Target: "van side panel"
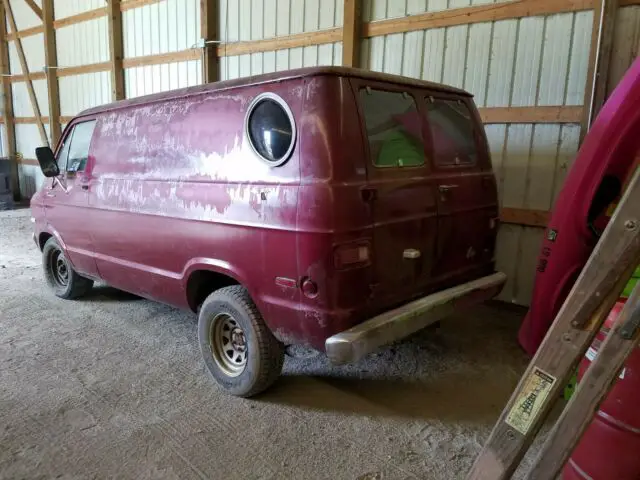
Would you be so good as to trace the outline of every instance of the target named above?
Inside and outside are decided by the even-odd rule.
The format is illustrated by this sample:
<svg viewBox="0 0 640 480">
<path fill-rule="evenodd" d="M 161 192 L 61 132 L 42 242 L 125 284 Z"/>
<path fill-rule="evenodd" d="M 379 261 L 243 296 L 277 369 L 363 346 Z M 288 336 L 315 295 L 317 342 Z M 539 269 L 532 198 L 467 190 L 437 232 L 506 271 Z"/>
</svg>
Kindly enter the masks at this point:
<svg viewBox="0 0 640 480">
<path fill-rule="evenodd" d="M 287 82 L 261 85 L 237 90 L 217 91 L 108 112 L 99 117 L 93 148 L 96 159 L 89 202 L 93 208 L 91 220 L 99 274 L 107 283 L 125 290 L 181 307 L 187 306 L 186 287 L 189 275 L 200 268 L 226 274 L 246 286 L 273 330 L 279 329 L 272 321 L 290 323 L 289 319 L 270 316 L 273 303 L 297 302 L 297 290 L 283 292 L 275 282 L 276 277 L 297 278 L 295 230 L 300 169 L 298 148 L 286 163 L 273 168 L 258 157 L 249 144 L 244 131 L 245 114 L 251 100 L 264 91 L 274 92 L 285 99 L 297 119 L 301 110 L 302 78 Z M 294 308 L 289 315 L 297 315 Z"/>
<path fill-rule="evenodd" d="M 349 268 L 335 268 L 335 249 L 371 244 L 371 206 L 363 200 L 361 191 L 366 182 L 366 173 L 359 117 L 348 78 L 332 76 L 318 76 L 307 78 L 301 122 L 301 180 L 297 221 L 297 236 L 298 266 L 301 278 L 307 278 L 317 284 L 318 290 L 315 296 L 302 295 L 298 322 L 287 326 L 295 338 L 323 350 L 325 338 L 358 322 L 353 313 L 357 307 L 364 307 L 370 298 L 371 262 Z"/>
</svg>

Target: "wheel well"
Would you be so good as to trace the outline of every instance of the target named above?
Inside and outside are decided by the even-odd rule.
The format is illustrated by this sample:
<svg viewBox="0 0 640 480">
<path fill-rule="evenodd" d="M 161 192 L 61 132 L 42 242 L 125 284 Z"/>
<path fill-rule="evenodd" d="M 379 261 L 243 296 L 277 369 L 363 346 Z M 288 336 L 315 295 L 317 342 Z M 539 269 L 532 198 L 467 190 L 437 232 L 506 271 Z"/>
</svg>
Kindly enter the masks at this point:
<svg viewBox="0 0 640 480">
<path fill-rule="evenodd" d="M 52 234 L 45 232 L 43 232 L 39 235 L 38 240 L 38 244 L 41 251 L 43 250 L 44 246 L 49 239 L 53 236 Z"/>
<path fill-rule="evenodd" d="M 187 284 L 187 297 L 190 308 L 195 312 L 198 308 L 211 293 L 221 288 L 239 284 L 234 278 L 220 273 L 207 270 L 199 270 L 192 273 L 189 278 Z"/>
</svg>

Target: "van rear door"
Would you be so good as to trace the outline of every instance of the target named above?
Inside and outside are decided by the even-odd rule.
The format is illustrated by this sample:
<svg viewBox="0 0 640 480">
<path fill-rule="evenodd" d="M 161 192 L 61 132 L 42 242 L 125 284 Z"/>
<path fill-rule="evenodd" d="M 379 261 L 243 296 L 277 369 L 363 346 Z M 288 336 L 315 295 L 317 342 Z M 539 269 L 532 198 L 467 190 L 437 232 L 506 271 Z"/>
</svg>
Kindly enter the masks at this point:
<svg viewBox="0 0 640 480">
<path fill-rule="evenodd" d="M 474 277 L 492 269 L 492 262 L 498 211 L 496 186 L 489 156 L 485 134 L 477 111 L 471 98 L 445 94 L 424 96 L 428 135 L 433 165 L 434 178 L 437 183 L 438 221 L 438 237 L 437 260 L 433 271 L 434 277 L 451 278 Z"/>
<path fill-rule="evenodd" d="M 368 149 L 367 170 L 367 185 L 362 188 L 363 199 L 371 204 L 373 224 L 373 248 L 374 282 L 372 289 L 374 301 L 385 303 L 405 300 L 422 292 L 430 280 L 435 260 L 437 225 L 437 204 L 436 185 L 431 175 L 431 166 L 426 157 L 424 123 L 419 93 L 398 85 L 352 78 L 352 85 L 358 101 L 365 145 Z"/>
</svg>

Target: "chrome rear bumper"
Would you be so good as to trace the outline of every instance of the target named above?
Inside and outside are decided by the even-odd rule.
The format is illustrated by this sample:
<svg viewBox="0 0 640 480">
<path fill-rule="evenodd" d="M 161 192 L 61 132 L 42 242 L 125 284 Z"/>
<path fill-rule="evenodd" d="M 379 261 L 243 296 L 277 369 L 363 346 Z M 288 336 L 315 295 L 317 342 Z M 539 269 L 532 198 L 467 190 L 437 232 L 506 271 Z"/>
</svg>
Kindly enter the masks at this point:
<svg viewBox="0 0 640 480">
<path fill-rule="evenodd" d="M 507 278 L 503 272 L 498 272 L 491 275 L 435 293 L 411 302 L 365 321 L 349 329 L 328 338 L 325 343 L 326 352 L 332 364 L 342 364 L 356 361 L 381 346 L 403 338 L 434 323 L 464 307 L 479 303 L 493 297 L 499 293 Z"/>
</svg>

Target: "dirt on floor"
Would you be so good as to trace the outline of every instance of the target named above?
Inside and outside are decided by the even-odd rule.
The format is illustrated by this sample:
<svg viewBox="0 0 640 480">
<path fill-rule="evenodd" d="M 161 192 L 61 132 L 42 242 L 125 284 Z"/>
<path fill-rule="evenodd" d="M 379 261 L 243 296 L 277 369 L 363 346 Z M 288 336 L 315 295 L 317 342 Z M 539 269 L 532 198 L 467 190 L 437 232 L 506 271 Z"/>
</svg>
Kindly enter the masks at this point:
<svg viewBox="0 0 640 480">
<path fill-rule="evenodd" d="M 139 298 L 106 286 L 96 286 L 89 297 L 74 302 L 57 299 L 46 287 L 41 270 L 39 252 L 32 241 L 28 210 L 0 212 L 0 479 L 79 478 L 312 479 L 463 479 L 528 362 L 514 340 L 522 313 L 492 305 L 482 306 L 444 322 L 439 330 L 426 330 L 406 341 L 386 348 L 354 365 L 333 368 L 323 355 L 299 349 L 285 361 L 283 376 L 269 392 L 248 401 L 223 394 L 205 372 L 196 341 L 196 319 L 193 314 Z"/>
</svg>

